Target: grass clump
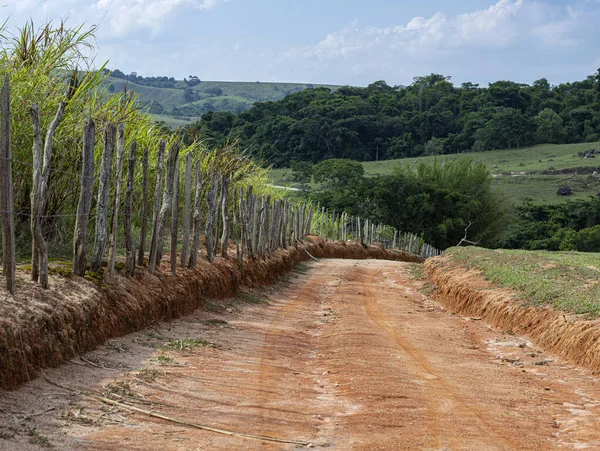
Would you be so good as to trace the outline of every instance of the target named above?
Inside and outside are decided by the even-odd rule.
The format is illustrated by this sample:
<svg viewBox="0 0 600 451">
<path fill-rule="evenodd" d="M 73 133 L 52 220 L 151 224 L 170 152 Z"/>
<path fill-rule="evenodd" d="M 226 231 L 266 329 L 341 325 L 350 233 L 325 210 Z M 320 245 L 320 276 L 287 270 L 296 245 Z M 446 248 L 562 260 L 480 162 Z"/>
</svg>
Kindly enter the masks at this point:
<svg viewBox="0 0 600 451">
<path fill-rule="evenodd" d="M 596 253 L 509 250 L 491 250 L 474 247 L 454 248 L 446 250 L 445 255 L 468 268 L 480 270 L 485 278 L 501 286 L 515 290 L 528 305 L 539 306 L 548 306 L 575 314 L 584 314 L 596 317 L 600 315 L 600 254 Z"/>
<path fill-rule="evenodd" d="M 222 328 L 227 327 L 231 327 L 228 322 L 223 320 L 217 319 L 210 319 L 212 320 L 207 320 L 201 321 L 202 324 L 211 327 L 220 327 Z"/>
<path fill-rule="evenodd" d="M 44 436 L 39 433 L 36 428 L 30 428 L 27 432 L 30 437 L 30 443 L 46 448 L 52 448 L 53 446 L 51 442 L 48 438 Z"/>
<path fill-rule="evenodd" d="M 266 299 L 252 295 L 248 293 L 240 292 L 239 291 L 236 297 L 244 302 L 255 304 L 268 304 L 268 302 Z"/>
<path fill-rule="evenodd" d="M 166 348 L 181 351 L 190 351 L 197 348 L 202 347 L 212 347 L 215 345 L 208 341 L 201 339 L 173 339 L 166 343 Z"/>
<path fill-rule="evenodd" d="M 172 357 L 162 354 L 161 354 L 156 357 L 151 359 L 153 362 L 161 366 L 165 366 L 174 364 L 174 360 Z"/>
<path fill-rule="evenodd" d="M 157 376 L 158 376 L 158 371 L 153 369 L 146 368 L 142 368 L 137 374 L 137 377 L 147 382 L 153 382 L 155 381 Z"/>
</svg>

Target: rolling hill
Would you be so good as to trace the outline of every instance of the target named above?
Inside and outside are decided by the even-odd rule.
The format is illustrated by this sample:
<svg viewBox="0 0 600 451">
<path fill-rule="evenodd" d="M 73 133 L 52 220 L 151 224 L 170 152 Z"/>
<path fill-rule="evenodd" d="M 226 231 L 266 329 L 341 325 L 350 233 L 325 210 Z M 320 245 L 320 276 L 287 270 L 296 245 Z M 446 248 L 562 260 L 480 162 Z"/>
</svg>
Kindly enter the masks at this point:
<svg viewBox="0 0 600 451">
<path fill-rule="evenodd" d="M 194 87 L 182 80 L 174 80 L 169 87 L 161 87 L 151 86 L 115 76 L 111 76 L 104 82 L 111 93 L 126 90 L 135 92 L 139 97 L 141 104 L 147 107 L 158 121 L 162 121 L 168 126 L 174 128 L 198 119 L 201 115 L 209 111 L 228 111 L 234 113 L 239 113 L 248 110 L 256 102 L 278 101 L 290 94 L 317 87 L 325 87 L 335 91 L 341 86 L 331 85 L 288 83 L 250 82 L 200 81 Z"/>
</svg>

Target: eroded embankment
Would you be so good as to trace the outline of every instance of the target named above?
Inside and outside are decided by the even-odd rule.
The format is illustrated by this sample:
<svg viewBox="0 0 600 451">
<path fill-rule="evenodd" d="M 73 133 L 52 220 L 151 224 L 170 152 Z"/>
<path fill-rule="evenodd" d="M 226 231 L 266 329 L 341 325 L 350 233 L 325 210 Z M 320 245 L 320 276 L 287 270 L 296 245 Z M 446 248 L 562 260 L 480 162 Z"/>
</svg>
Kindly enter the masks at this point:
<svg viewBox="0 0 600 451">
<path fill-rule="evenodd" d="M 143 268 L 137 270 L 134 278 L 119 274 L 104 281 L 103 287 L 81 278 L 51 277 L 51 289 L 43 290 L 29 282 L 26 273 L 19 274 L 16 299 L 5 295 L 0 304 L 0 388 L 11 389 L 35 377 L 40 369 L 57 366 L 78 354 L 87 352 L 110 338 L 124 335 L 163 320 L 169 320 L 189 313 L 202 306 L 206 298 L 225 298 L 234 296 L 241 285 L 255 287 L 271 284 L 297 264 L 310 258 L 308 253 L 317 258 L 344 258 L 361 259 L 370 258 L 417 262 L 422 262 L 421 258 L 398 252 L 387 251 L 373 246 L 366 248 L 356 243 L 326 243 L 313 236 L 312 243 L 272 253 L 269 259 L 245 261 L 243 275 L 234 260 L 218 259 L 212 265 L 203 259 L 195 269 L 178 269 L 177 277 L 169 273 L 170 262 L 164 261 L 160 272 L 153 275 Z"/>
<path fill-rule="evenodd" d="M 429 278 L 436 286 L 436 299 L 449 309 L 471 317 L 480 317 L 489 323 L 503 330 L 528 337 L 537 345 L 574 363 L 591 369 L 596 373 L 600 372 L 600 320 L 588 320 L 548 307 L 539 307 L 525 306 L 512 291 L 498 288 L 483 278 L 479 272 L 461 267 L 446 257 L 438 257 L 425 262 L 425 270 Z"/>
</svg>

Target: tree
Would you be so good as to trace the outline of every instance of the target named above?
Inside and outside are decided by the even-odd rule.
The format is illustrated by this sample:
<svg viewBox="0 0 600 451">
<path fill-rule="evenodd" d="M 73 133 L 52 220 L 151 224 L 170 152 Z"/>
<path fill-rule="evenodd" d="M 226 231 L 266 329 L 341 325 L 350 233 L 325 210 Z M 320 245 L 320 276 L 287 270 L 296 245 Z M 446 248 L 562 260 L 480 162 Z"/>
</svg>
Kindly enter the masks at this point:
<svg viewBox="0 0 600 451">
<path fill-rule="evenodd" d="M 444 140 L 437 138 L 432 138 L 424 147 L 422 156 L 442 155 L 444 152 Z"/>
<path fill-rule="evenodd" d="M 330 159 L 322 161 L 314 166 L 314 171 L 313 176 L 315 183 L 319 183 L 326 189 L 340 189 L 346 187 L 355 182 L 357 182 L 364 176 L 364 167 L 360 162 L 347 159 Z"/>
<path fill-rule="evenodd" d="M 539 143 L 558 143 L 562 142 L 564 135 L 563 119 L 555 112 L 552 109 L 546 108 L 539 113 L 535 118 L 535 122 L 537 126 L 536 133 L 536 141 Z"/>
<path fill-rule="evenodd" d="M 303 189 L 306 189 L 312 178 L 314 170 L 313 166 L 310 162 L 294 161 L 290 163 L 290 167 L 292 171 L 292 180 L 299 183 Z"/>
<path fill-rule="evenodd" d="M 183 97 L 186 103 L 191 103 L 199 99 L 199 95 L 198 94 L 194 89 L 190 87 L 186 87 L 183 91 Z"/>
</svg>

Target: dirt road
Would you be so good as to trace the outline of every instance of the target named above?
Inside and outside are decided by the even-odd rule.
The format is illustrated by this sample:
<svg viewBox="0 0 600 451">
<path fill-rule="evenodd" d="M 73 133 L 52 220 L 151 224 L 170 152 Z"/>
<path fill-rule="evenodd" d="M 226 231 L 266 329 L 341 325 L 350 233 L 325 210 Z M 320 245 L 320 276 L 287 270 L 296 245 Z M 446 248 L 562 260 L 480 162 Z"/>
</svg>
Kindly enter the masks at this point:
<svg viewBox="0 0 600 451">
<path fill-rule="evenodd" d="M 270 295 L 268 306 L 247 295 L 247 304 L 226 304 L 222 313 L 201 312 L 155 329 L 116 340 L 84 360 L 46 373 L 55 386 L 39 379 L 14 392 L 0 394 L 0 449 L 36 449 L 44 439 L 61 449 L 119 450 L 274 449 L 295 449 L 303 446 L 219 434 L 106 405 L 77 393 L 66 393 L 65 388 L 103 396 L 175 419 L 244 434 L 259 435 L 339 449 L 420 449 L 443 450 L 600 449 L 600 379 L 581 369 L 564 364 L 507 331 L 496 331 L 476 318 L 463 318 L 446 311 L 422 293 L 423 283 L 410 276 L 418 265 L 386 261 L 320 260 L 287 287 Z"/>
</svg>

